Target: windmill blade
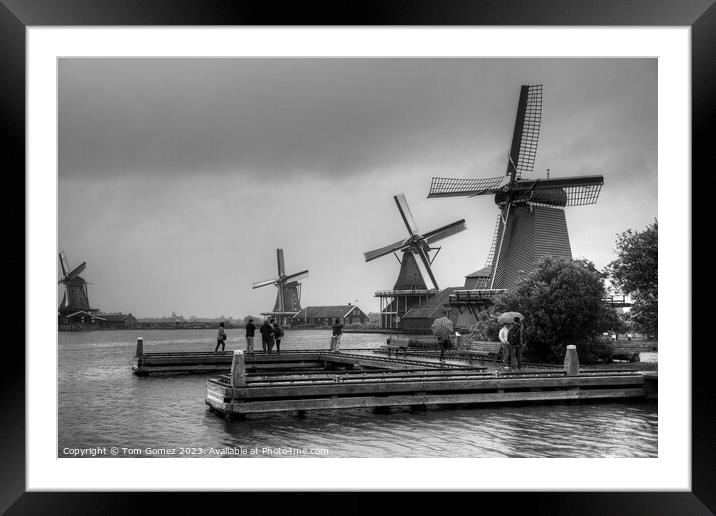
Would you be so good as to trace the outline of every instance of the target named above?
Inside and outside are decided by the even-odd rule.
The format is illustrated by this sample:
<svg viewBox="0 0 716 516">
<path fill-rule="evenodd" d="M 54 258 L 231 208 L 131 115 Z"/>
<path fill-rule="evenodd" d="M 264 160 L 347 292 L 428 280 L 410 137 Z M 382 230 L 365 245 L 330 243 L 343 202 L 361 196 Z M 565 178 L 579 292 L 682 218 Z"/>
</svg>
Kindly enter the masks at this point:
<svg viewBox="0 0 716 516">
<path fill-rule="evenodd" d="M 593 204 L 597 202 L 604 180 L 602 175 L 584 176 L 530 180 L 521 180 L 512 188 L 515 192 L 529 202 L 535 204 L 558 206 L 576 206 Z M 528 193 L 529 197 L 520 194 Z"/>
<path fill-rule="evenodd" d="M 512 180 L 520 178 L 523 173 L 528 174 L 533 171 L 540 131 L 542 107 L 542 85 L 523 85 L 521 88 L 512 142 L 508 158 L 507 174 Z"/>
<path fill-rule="evenodd" d="M 309 270 L 305 270 L 300 272 L 289 275 L 282 278 L 282 283 L 286 283 L 299 280 L 308 277 Z"/>
<path fill-rule="evenodd" d="M 407 240 L 403 239 L 393 243 L 387 246 L 380 248 L 364 253 L 365 261 L 368 262 L 375 259 L 402 249 L 407 244 Z"/>
<path fill-rule="evenodd" d="M 279 277 L 274 279 L 261 281 L 253 283 L 252 289 L 253 288 L 254 289 L 269 285 L 275 284 L 279 281 Z"/>
<path fill-rule="evenodd" d="M 86 267 L 86 262 L 83 262 L 77 267 L 68 274 L 66 276 L 65 281 L 69 281 L 76 278 Z"/>
<path fill-rule="evenodd" d="M 504 176 L 497 177 L 473 179 L 465 178 L 447 178 L 433 177 L 431 182 L 430 191 L 427 198 L 448 197 L 470 197 L 479 195 L 492 194 L 496 193 L 502 190 L 503 185 L 506 181 Z"/>
<path fill-rule="evenodd" d="M 419 233 L 418 229 L 403 193 L 400 194 L 393 197 L 395 201 L 402 218 L 409 233 L 412 236 Z"/>
<path fill-rule="evenodd" d="M 277 248 L 277 260 L 278 276 L 281 277 L 285 275 L 285 267 L 283 249 L 279 248 L 278 250 Z"/>
<path fill-rule="evenodd" d="M 464 218 L 460 220 L 447 225 L 424 234 L 423 237 L 424 241 L 430 244 L 438 241 L 463 231 L 467 229 Z"/>
<path fill-rule="evenodd" d="M 432 283 L 434 289 L 439 289 L 434 275 L 432 271 L 430 261 L 427 254 L 425 250 L 421 246 L 419 253 L 417 253 L 424 265 Z"/>
<path fill-rule="evenodd" d="M 67 278 L 67 270 L 69 270 L 69 265 L 68 265 L 66 256 L 64 252 L 60 252 L 62 253 L 59 253 L 59 257 L 63 278 Z"/>
</svg>

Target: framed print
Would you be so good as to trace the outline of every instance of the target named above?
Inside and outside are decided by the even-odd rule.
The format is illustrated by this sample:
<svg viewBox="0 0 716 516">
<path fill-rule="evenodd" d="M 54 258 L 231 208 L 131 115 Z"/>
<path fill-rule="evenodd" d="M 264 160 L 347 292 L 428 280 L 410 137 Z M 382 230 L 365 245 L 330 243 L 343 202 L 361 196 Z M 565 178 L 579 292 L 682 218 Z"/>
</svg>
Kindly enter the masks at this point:
<svg viewBox="0 0 716 516">
<path fill-rule="evenodd" d="M 112 490 L 120 513 L 143 491 L 387 491 L 529 491 L 521 498 L 541 510 L 587 506 L 593 509 L 705 511 L 713 507 L 713 445 L 704 349 L 691 347 L 691 160 L 703 160 L 712 109 L 714 7 L 705 2 L 647 4 L 638 2 L 594 9 L 560 1 L 522 9 L 456 6 L 451 11 L 416 4 L 399 10 L 388 3 L 357 13 L 290 11 L 272 13 L 219 3 L 199 9 L 186 2 L 166 9 L 130 4 L 50 9 L 48 4 L 9 2 L 2 8 L 7 139 L 26 180 L 26 333 L 24 353 L 14 348 L 3 399 L 5 413 L 25 415 L 4 422 L 3 508 L 19 514 L 52 503 L 84 503 Z M 633 250 L 647 262 L 648 284 L 623 272 Z"/>
</svg>

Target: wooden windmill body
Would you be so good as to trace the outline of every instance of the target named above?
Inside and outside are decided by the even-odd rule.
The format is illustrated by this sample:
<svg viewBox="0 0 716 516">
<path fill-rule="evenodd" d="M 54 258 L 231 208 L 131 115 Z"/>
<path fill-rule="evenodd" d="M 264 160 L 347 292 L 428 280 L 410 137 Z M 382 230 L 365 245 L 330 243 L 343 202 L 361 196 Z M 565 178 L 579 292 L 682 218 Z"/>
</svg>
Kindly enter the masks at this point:
<svg viewBox="0 0 716 516">
<path fill-rule="evenodd" d="M 278 248 L 277 251 L 277 265 L 278 277 L 254 283 L 252 288 L 254 289 L 274 284 L 277 288 L 277 295 L 273 310 L 272 312 L 264 312 L 262 315 L 276 319 L 282 327 L 287 325 L 289 320 L 301 310 L 300 300 L 301 294 L 301 283 L 298 281 L 307 277 L 309 270 L 305 270 L 291 274 L 286 274 L 283 249 Z"/>
<path fill-rule="evenodd" d="M 375 296 L 381 299 L 381 327 L 388 329 L 395 329 L 403 315 L 412 308 L 427 303 L 429 299 L 440 291 L 431 266 L 441 247 L 432 246 L 438 241 L 465 230 L 466 226 L 464 218 L 423 234 L 420 233 L 404 196 L 402 193 L 393 197 L 408 232 L 408 237 L 383 247 L 364 253 L 366 262 L 393 253 L 400 263 L 400 271 L 392 290 L 376 291 Z M 398 257 L 397 252 L 402 252 L 402 258 Z M 434 256 L 430 257 L 431 251 L 435 251 Z"/>
<path fill-rule="evenodd" d="M 59 255 L 61 269 L 63 277 L 57 283 L 64 285 L 65 291 L 62 301 L 58 309 L 61 315 L 68 315 L 77 312 L 82 311 L 90 313 L 99 311 L 96 309 L 92 309 L 90 306 L 87 287 L 88 282 L 79 275 L 86 268 L 87 263 L 83 262 L 78 266 L 71 270 L 65 253 L 61 252 Z"/>
<path fill-rule="evenodd" d="M 533 171 L 540 129 L 542 108 L 542 85 L 524 86 L 521 89 L 512 143 L 508 158 L 507 173 L 503 176 L 474 179 L 433 177 L 428 198 L 445 197 L 472 197 L 493 194 L 499 213 L 491 246 L 485 266 L 476 272 L 466 276 L 465 289 L 510 289 L 545 256 L 572 258 L 564 207 L 596 204 L 604 179 L 602 175 L 592 175 L 557 178 L 526 179 L 522 176 Z"/>
</svg>

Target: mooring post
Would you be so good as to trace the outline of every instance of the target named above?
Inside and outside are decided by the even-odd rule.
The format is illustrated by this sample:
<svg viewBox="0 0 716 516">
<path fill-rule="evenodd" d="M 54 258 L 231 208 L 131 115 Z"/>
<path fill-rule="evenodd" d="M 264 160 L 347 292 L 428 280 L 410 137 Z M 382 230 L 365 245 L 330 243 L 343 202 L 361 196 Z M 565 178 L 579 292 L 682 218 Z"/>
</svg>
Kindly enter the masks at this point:
<svg viewBox="0 0 716 516">
<path fill-rule="evenodd" d="M 231 371 L 231 383 L 232 387 L 244 387 L 246 384 L 246 372 L 244 354 L 243 350 L 235 350 L 233 356 Z"/>
<path fill-rule="evenodd" d="M 575 376 L 579 374 L 579 361 L 577 351 L 575 345 L 567 345 L 566 352 L 564 362 L 564 370 L 567 376 Z"/>
<path fill-rule="evenodd" d="M 140 357 L 143 356 L 143 339 L 142 337 L 138 337 L 136 345 L 136 357 Z"/>
</svg>

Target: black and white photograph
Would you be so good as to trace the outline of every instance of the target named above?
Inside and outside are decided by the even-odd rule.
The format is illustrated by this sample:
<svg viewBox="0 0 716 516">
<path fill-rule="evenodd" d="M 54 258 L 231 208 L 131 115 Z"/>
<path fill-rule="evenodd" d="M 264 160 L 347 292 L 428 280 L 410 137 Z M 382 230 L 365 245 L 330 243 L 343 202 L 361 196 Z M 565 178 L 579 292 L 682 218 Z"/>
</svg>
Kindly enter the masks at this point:
<svg viewBox="0 0 716 516">
<path fill-rule="evenodd" d="M 57 457 L 65 459 L 128 458 L 659 458 L 658 189 L 658 58 L 298 57 L 58 57 L 57 62 Z"/>
</svg>

